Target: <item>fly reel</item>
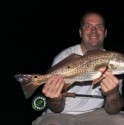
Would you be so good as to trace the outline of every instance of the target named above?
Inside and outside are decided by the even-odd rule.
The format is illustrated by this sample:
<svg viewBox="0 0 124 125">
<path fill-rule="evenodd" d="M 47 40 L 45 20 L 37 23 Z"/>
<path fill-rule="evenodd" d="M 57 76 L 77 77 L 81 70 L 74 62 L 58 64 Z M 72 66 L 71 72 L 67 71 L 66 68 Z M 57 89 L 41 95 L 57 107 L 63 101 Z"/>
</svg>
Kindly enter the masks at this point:
<svg viewBox="0 0 124 125">
<path fill-rule="evenodd" d="M 32 101 L 32 108 L 37 111 L 42 111 L 47 107 L 46 104 L 46 99 L 43 95 L 39 95 L 35 97 L 34 97 Z"/>
</svg>

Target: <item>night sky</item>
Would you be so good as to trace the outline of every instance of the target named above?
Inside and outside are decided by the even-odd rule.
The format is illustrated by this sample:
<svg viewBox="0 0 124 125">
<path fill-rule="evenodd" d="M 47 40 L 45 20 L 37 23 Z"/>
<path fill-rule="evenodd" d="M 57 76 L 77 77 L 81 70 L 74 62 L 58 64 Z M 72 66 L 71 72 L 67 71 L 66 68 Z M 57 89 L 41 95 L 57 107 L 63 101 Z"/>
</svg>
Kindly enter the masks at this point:
<svg viewBox="0 0 124 125">
<path fill-rule="evenodd" d="M 98 10 L 104 14 L 107 22 L 108 34 L 107 38 L 105 40 L 105 48 L 108 50 L 112 50 L 124 53 L 123 45 L 124 37 L 124 4 L 122 4 L 123 0 L 45 0 L 45 2 L 42 0 L 36 0 L 28 1 L 20 0 L 16 1 L 12 0 L 1 0 L 0 3 L 0 55 L 1 59 L 0 64 L 0 73 L 1 77 L 0 88 L 0 93 L 1 101 L 0 110 L 4 124 L 3 125 L 11 123 L 16 125 L 18 121 L 21 121 L 20 124 L 27 125 L 41 113 L 37 112 L 34 112 L 30 105 L 30 100 L 27 101 L 24 97 L 23 93 L 19 84 L 12 76 L 19 73 L 43 73 L 47 71 L 50 67 L 53 59 L 60 51 L 67 47 L 80 43 L 79 33 L 78 32 L 80 19 L 83 13 L 88 10 Z M 13 123 L 11 119 L 16 119 Z M 8 120 L 4 121 L 5 117 Z"/>
</svg>

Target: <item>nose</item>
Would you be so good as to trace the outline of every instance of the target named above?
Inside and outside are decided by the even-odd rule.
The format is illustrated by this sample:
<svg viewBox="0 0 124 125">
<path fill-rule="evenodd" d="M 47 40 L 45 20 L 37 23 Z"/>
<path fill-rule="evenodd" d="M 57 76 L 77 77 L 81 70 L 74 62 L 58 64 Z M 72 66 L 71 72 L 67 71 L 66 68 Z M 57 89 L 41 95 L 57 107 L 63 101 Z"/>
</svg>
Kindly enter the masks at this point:
<svg viewBox="0 0 124 125">
<path fill-rule="evenodd" d="M 96 27 L 92 27 L 91 30 L 92 32 L 96 32 L 97 31 Z"/>
</svg>

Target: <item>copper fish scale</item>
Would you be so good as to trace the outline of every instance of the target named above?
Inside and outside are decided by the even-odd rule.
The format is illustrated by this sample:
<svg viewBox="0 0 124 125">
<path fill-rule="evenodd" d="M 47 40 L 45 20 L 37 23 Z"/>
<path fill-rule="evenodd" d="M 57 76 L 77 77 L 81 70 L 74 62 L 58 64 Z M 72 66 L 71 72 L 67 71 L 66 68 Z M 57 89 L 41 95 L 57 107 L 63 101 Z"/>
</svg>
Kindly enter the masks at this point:
<svg viewBox="0 0 124 125">
<path fill-rule="evenodd" d="M 100 64 L 102 63 L 107 64 L 108 62 L 108 57 L 107 55 L 109 55 L 108 53 L 106 56 L 104 54 L 97 54 L 95 55 L 82 57 L 73 62 L 70 63 L 52 72 L 52 74 L 57 74 L 62 75 L 62 76 L 67 78 L 68 77 L 72 77 L 72 78 L 78 75 L 79 74 L 83 74 L 79 76 L 86 78 L 85 77 L 87 76 L 87 78 L 89 73 L 89 76 L 95 72 L 95 66 Z M 85 76 L 82 76 L 83 75 Z"/>
</svg>

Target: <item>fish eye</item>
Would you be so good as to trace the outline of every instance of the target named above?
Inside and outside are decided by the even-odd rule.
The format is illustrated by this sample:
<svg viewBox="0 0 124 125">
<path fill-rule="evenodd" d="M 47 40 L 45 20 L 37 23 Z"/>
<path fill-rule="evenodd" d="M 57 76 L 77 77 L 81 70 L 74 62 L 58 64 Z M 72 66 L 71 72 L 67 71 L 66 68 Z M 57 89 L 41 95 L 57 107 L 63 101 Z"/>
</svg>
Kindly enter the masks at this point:
<svg viewBox="0 0 124 125">
<path fill-rule="evenodd" d="M 37 78 L 37 76 L 34 76 L 34 78 Z"/>
</svg>

